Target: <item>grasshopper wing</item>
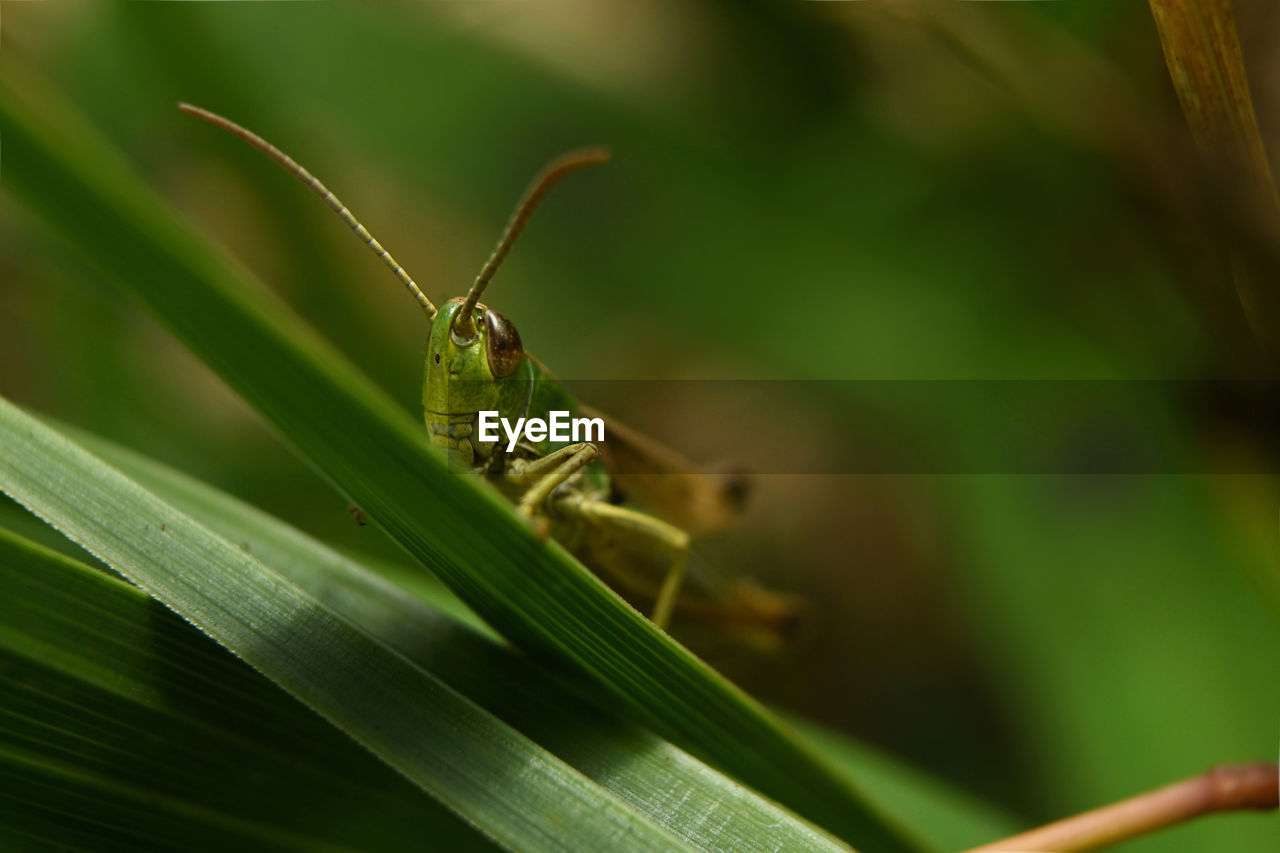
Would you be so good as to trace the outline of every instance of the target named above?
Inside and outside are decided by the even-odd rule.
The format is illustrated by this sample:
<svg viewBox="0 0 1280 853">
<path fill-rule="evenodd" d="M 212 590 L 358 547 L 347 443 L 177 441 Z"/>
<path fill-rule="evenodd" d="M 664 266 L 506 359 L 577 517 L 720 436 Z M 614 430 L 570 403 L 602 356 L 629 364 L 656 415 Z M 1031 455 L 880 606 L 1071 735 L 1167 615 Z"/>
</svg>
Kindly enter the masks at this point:
<svg viewBox="0 0 1280 853">
<path fill-rule="evenodd" d="M 600 444 L 601 461 L 609 472 L 612 483 L 626 500 L 633 501 L 696 537 L 709 535 L 729 525 L 743 510 L 750 491 L 751 483 L 748 473 L 733 470 L 700 472 L 695 464 L 674 450 L 596 410 L 581 405 L 580 412 L 588 417 L 598 417 L 604 419 L 606 440 Z"/>
</svg>

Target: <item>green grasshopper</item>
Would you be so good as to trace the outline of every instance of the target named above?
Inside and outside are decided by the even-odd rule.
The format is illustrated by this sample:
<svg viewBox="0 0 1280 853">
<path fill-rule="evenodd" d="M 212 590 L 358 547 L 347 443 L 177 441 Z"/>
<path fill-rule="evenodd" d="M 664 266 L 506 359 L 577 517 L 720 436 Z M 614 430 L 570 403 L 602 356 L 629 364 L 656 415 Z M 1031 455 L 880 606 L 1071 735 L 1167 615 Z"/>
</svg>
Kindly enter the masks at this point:
<svg viewBox="0 0 1280 853">
<path fill-rule="evenodd" d="M 513 323 L 478 300 L 541 200 L 557 181 L 574 171 L 609 160 L 607 149 L 593 148 L 570 152 L 551 161 L 535 178 L 514 211 L 499 242 L 467 293 L 437 308 L 402 267 L 321 181 L 274 145 L 230 120 L 184 103 L 180 109 L 236 135 L 274 160 L 316 193 L 393 272 L 422 307 L 430 323 L 423 389 L 425 421 L 431 443 L 446 450 L 451 461 L 481 476 L 508 497 L 541 537 L 552 536 L 589 568 L 629 598 L 652 602 L 651 620 L 666 629 L 679 599 L 683 611 L 758 645 L 777 646 L 795 620 L 798 604 L 792 597 L 770 592 L 749 581 L 711 583 L 707 577 L 681 599 L 692 537 L 717 531 L 738 515 L 745 497 L 745 480 L 736 475 L 694 475 L 688 461 L 650 439 L 579 404 L 525 348 Z M 501 417 L 546 418 L 553 410 L 598 417 L 608 426 L 606 442 L 523 441 L 509 450 L 505 440 L 483 441 L 476 424 L 480 411 L 497 411 Z"/>
</svg>

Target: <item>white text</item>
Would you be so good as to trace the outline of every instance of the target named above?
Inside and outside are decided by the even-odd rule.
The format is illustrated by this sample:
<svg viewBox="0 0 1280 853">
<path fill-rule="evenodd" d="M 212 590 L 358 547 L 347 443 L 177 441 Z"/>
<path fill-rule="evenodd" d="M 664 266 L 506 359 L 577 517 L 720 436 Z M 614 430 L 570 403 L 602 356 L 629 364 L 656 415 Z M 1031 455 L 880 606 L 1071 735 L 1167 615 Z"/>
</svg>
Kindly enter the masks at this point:
<svg viewBox="0 0 1280 853">
<path fill-rule="evenodd" d="M 479 412 L 478 426 L 480 442 L 495 443 L 501 439 L 498 430 L 500 424 L 507 439 L 506 452 L 512 452 L 522 437 L 529 442 L 535 444 L 545 441 L 559 442 L 604 441 L 604 423 L 602 418 L 571 418 L 568 411 L 558 410 L 549 412 L 549 420 L 538 418 L 517 418 L 514 424 L 508 419 L 499 416 L 499 411 L 483 410 Z"/>
</svg>

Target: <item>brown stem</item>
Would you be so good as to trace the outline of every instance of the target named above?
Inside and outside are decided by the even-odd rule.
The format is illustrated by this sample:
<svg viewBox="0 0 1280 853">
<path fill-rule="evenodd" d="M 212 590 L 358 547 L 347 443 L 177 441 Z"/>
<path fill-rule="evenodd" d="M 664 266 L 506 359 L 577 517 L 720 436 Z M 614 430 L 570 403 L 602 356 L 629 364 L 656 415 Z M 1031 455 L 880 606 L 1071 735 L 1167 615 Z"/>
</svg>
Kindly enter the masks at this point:
<svg viewBox="0 0 1280 853">
<path fill-rule="evenodd" d="M 1152 832 L 1198 817 L 1218 812 L 1252 809 L 1271 810 L 1280 805 L 1280 769 L 1275 762 L 1216 767 L 1201 775 L 1098 809 L 1080 814 L 1000 841 L 974 848 L 966 853 L 994 853 L 998 851 L 1054 851 L 1058 853 L 1093 850 Z"/>
</svg>

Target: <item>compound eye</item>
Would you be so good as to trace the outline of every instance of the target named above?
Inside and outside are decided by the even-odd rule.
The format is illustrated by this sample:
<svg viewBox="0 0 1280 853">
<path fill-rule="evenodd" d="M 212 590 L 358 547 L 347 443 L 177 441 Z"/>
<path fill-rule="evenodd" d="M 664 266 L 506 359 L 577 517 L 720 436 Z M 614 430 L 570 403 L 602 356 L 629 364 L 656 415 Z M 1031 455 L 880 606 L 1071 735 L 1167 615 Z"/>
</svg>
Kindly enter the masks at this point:
<svg viewBox="0 0 1280 853">
<path fill-rule="evenodd" d="M 523 359 L 523 351 L 521 339 L 515 327 L 504 317 L 494 310 L 490 309 L 485 312 L 484 320 L 485 324 L 489 366 L 494 378 L 504 378 L 511 375 L 516 371 Z"/>
</svg>

